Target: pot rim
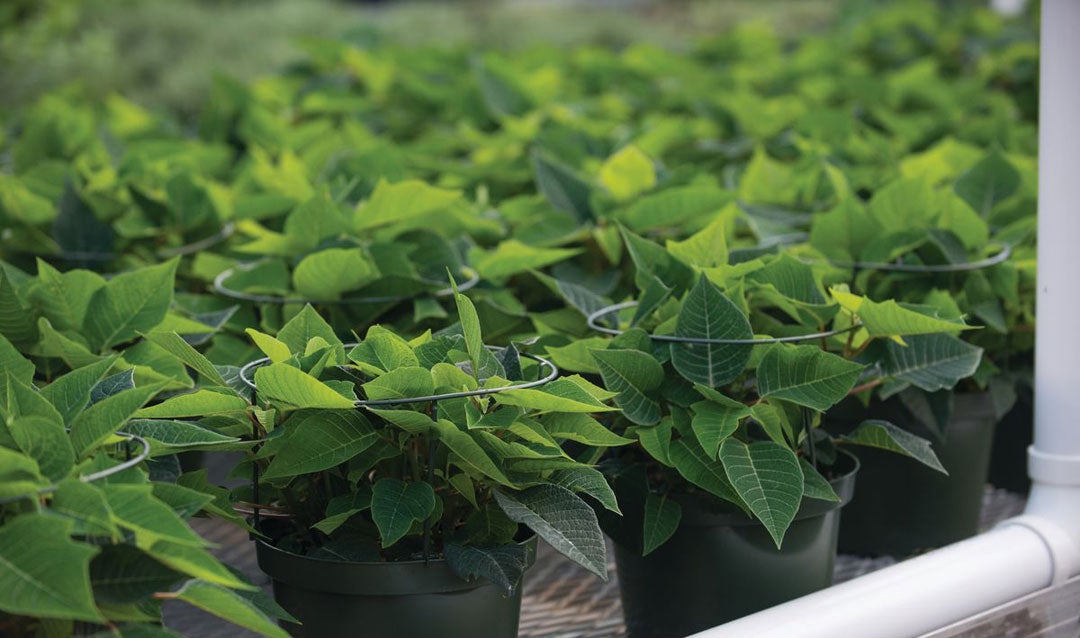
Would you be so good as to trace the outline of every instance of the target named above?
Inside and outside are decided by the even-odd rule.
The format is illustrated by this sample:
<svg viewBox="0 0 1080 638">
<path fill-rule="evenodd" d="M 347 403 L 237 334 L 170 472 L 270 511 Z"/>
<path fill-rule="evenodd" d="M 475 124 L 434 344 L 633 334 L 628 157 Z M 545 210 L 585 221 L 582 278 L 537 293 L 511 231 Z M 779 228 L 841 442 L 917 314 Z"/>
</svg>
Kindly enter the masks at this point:
<svg viewBox="0 0 1080 638">
<path fill-rule="evenodd" d="M 257 561 L 260 569 L 274 580 L 296 587 L 336 594 L 382 596 L 430 594 L 470 590 L 492 584 L 482 579 L 466 581 L 455 574 L 449 567 L 445 558 L 434 558 L 427 560 L 353 562 L 322 559 L 293 553 L 279 548 L 260 538 L 255 538 Z M 535 533 L 517 544 L 526 547 L 526 571 L 535 563 L 538 538 Z"/>
</svg>

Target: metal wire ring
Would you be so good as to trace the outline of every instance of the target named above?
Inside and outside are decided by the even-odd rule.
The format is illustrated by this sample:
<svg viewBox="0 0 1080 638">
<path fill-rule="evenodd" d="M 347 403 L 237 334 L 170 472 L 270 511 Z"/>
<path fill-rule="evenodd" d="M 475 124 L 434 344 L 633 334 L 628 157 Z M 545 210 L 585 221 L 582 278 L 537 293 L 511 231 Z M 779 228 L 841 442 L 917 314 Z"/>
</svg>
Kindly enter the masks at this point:
<svg viewBox="0 0 1080 638">
<path fill-rule="evenodd" d="M 141 443 L 142 451 L 132 458 L 110 468 L 78 477 L 81 482 L 88 483 L 109 477 L 127 469 L 137 466 L 149 457 L 151 450 L 150 442 L 139 436 L 122 432 L 116 432 L 115 435 Z M 56 491 L 59 487 L 56 483 L 52 485 L 38 489 L 34 493 L 0 499 L 0 505 L 19 501 L 34 496 L 41 496 Z"/>
<path fill-rule="evenodd" d="M 933 265 L 875 262 L 863 262 L 859 261 L 851 262 L 829 259 L 823 260 L 834 266 L 865 270 L 876 270 L 886 272 L 928 273 L 943 273 L 966 272 L 984 269 L 1002 263 L 1011 257 L 1012 247 L 1006 244 L 999 252 L 992 256 L 977 261 L 952 264 Z M 821 260 L 801 259 L 806 263 L 820 263 Z"/>
<path fill-rule="evenodd" d="M 233 235 L 235 231 L 235 225 L 231 221 L 225 223 L 219 231 L 205 238 L 174 248 L 161 249 L 156 253 L 158 257 L 166 259 L 178 256 L 184 256 L 210 248 L 224 241 Z"/>
<path fill-rule="evenodd" d="M 779 343 L 788 343 L 819 339 L 844 334 L 862 327 L 863 323 L 856 323 L 851 326 L 845 328 L 809 334 L 775 338 L 755 339 L 720 339 L 685 337 L 680 337 L 672 335 L 660 335 L 649 333 L 648 336 L 655 341 L 677 343 L 706 344 L 713 345 L 763 345 Z M 589 327 L 601 333 L 616 336 L 622 335 L 626 331 L 601 326 L 596 323 L 599 318 L 621 310 L 637 306 L 639 301 L 629 301 L 608 306 L 600 309 L 587 316 L 586 320 Z"/>
<path fill-rule="evenodd" d="M 349 297 L 333 300 L 325 300 L 244 293 L 226 287 L 224 282 L 235 274 L 239 270 L 249 270 L 265 260 L 258 260 L 239 264 L 223 271 L 216 276 L 211 284 L 214 292 L 227 297 L 244 301 L 260 303 L 286 304 L 295 303 L 308 303 L 324 305 L 353 305 L 398 302 L 415 298 L 415 296 Z M 479 282 L 479 275 L 473 268 L 463 267 L 463 271 L 470 277 L 457 286 L 457 292 L 466 291 L 476 286 Z M 430 294 L 435 297 L 445 297 L 455 293 L 452 286 L 434 291 Z"/>
<path fill-rule="evenodd" d="M 482 388 L 475 390 L 407 398 L 373 400 L 359 399 L 354 402 L 354 407 L 377 406 L 409 404 L 476 396 L 484 396 L 512 390 L 529 389 L 545 385 L 556 379 L 559 373 L 558 367 L 548 359 L 532 354 L 518 352 L 519 356 L 533 360 L 548 370 L 547 375 L 537 380 L 495 388 Z M 239 375 L 243 383 L 253 390 L 258 390 L 254 380 L 248 376 L 251 371 L 270 363 L 270 358 L 266 357 L 248 363 L 240 369 Z M 346 348 L 356 347 L 358 342 L 342 344 Z M 485 346 L 489 349 L 496 350 L 501 349 L 494 346 Z"/>
</svg>

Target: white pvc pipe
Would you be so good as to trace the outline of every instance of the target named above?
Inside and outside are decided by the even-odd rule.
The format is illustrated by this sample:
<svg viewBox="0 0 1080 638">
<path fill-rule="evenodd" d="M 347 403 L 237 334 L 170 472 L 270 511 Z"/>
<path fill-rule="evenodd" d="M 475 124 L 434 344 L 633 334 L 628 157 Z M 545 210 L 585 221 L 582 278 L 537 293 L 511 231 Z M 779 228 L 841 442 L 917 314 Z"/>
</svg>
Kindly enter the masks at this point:
<svg viewBox="0 0 1080 638">
<path fill-rule="evenodd" d="M 1005 522 L 988 533 L 698 634 L 702 637 L 821 638 L 855 635 L 865 638 L 905 638 L 933 631 L 1039 590 L 1080 573 L 1080 397 L 1076 396 L 1077 364 L 1080 359 L 1080 276 L 1075 252 L 1080 244 L 1080 107 L 1080 0 L 1044 0 L 1042 6 L 1040 81 L 1039 269 L 1037 307 L 1035 441 L 1029 452 L 1029 471 L 1034 483 L 1024 515 Z"/>
<path fill-rule="evenodd" d="M 1027 0 L 991 0 L 991 7 L 998 13 L 1007 17 L 1015 17 L 1022 13 L 1026 8 Z"/>
</svg>

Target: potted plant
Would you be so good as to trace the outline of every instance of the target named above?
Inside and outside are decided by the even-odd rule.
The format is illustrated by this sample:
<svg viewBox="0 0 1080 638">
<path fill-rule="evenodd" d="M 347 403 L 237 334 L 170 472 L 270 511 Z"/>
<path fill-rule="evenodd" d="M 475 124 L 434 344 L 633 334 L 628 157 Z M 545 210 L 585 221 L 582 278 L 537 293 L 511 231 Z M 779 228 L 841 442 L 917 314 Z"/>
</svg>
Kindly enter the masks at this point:
<svg viewBox="0 0 1080 638">
<path fill-rule="evenodd" d="M 590 325 L 617 336 L 591 352 L 600 375 L 622 412 L 613 418 L 612 430 L 638 443 L 613 450 L 604 464 L 625 515 L 620 520 L 600 514 L 605 530 L 615 541 L 620 584 L 629 634 L 637 637 L 686 635 L 830 585 L 841 509 L 852 497 L 859 463 L 845 448 L 854 445 L 897 452 L 942 472 L 929 442 L 883 420 L 866 420 L 844 436 L 831 436 L 821 429 L 822 416 L 847 396 L 869 396 L 895 375 L 884 356 L 868 359 L 870 343 L 899 341 L 956 345 L 960 341 L 940 331 L 959 331 L 966 327 L 891 303 L 867 305 L 860 324 L 844 306 L 851 293 L 822 287 L 822 272 L 788 254 L 768 255 L 729 265 L 723 225 L 714 224 L 683 242 L 670 242 L 667 249 L 625 233 L 637 252 L 638 277 L 645 287 L 636 300 L 593 312 Z M 949 370 L 950 360 L 934 360 L 927 365 L 935 371 Z M 600 323 L 622 311 L 616 326 Z M 930 349 L 912 344 L 919 355 L 933 355 Z M 866 335 L 864 344 L 854 341 L 860 332 Z"/>
<path fill-rule="evenodd" d="M 211 281 L 215 293 L 257 312 L 254 319 L 264 331 L 275 333 L 307 302 L 324 310 L 331 324 L 342 334 L 381 317 L 408 327 L 448 316 L 437 300 L 451 293 L 447 272 L 467 282 L 462 289 L 476 285 L 475 274 L 464 265 L 459 247 L 445 237 L 460 229 L 449 210 L 466 206 L 459 192 L 432 187 L 416 180 L 391 184 L 381 181 L 367 200 L 357 208 L 343 206 L 323 191 L 291 209 L 283 219 L 260 220 L 248 219 L 240 223 L 235 252 L 249 259 L 245 262 L 219 255 L 200 255 L 194 267 L 197 274 Z"/>
<path fill-rule="evenodd" d="M 882 458 L 864 471 L 856 492 L 865 496 L 846 512 L 840 543 L 843 552 L 905 555 L 924 548 L 942 546 L 976 534 L 996 424 L 1009 412 L 1025 377 L 1030 378 L 1034 295 L 1033 203 L 1021 193 L 1021 173 L 1000 153 L 989 153 L 955 179 L 937 179 L 925 174 L 894 181 L 876 193 L 867 206 L 852 200 L 815 219 L 809 245 L 839 270 L 832 281 L 843 280 L 872 299 L 894 298 L 945 319 L 969 318 L 982 324 L 981 330 L 963 332 L 963 342 L 952 345 L 958 364 L 982 350 L 975 373 L 957 385 L 963 377 L 926 375 L 919 358 L 885 356 L 891 366 L 910 371 L 883 386 L 870 404 L 849 401 L 829 415 L 827 428 L 840 433 L 866 418 L 886 418 L 910 432 L 931 439 L 949 476 L 929 475 L 904 459 Z M 866 321 L 857 304 L 841 300 L 846 309 Z M 882 349 L 873 345 L 866 352 Z"/>
<path fill-rule="evenodd" d="M 559 378 L 552 363 L 520 353 L 514 345 L 490 350 L 482 341 L 476 312 L 469 298 L 455 294 L 460 323 L 453 329 L 406 339 L 381 326 L 370 327 L 362 341 L 346 347 L 309 305 L 281 329 L 277 337 L 251 333 L 268 358 L 249 364 L 243 372 L 258 396 L 253 421 L 261 447 L 235 471 L 253 476 L 253 485 L 234 490 L 234 499 L 254 516 L 259 565 L 273 580 L 276 599 L 304 624 L 288 629 L 299 637 L 347 633 L 359 625 L 381 636 L 516 636 L 522 574 L 534 560 L 537 536 L 600 577 L 607 577 L 605 546 L 595 515 L 579 492 L 618 512 L 610 487 L 590 464 L 604 447 L 628 444 L 589 415 L 615 410 L 604 403 L 612 394 L 576 376 Z"/>
<path fill-rule="evenodd" d="M 208 485 L 201 473 L 178 478 L 167 459 L 177 451 L 240 440 L 163 420 L 137 429 L 135 419 L 168 382 L 133 385 L 133 372 L 116 353 L 52 378 L 47 384 L 35 381 L 35 363 L 21 357 L 7 338 L 0 334 L 1 378 L 6 389 L 0 407 L 0 559 L 0 634 L 17 638 L 45 635 L 113 635 L 130 631 L 153 636 L 175 636 L 161 626 L 163 601 L 181 601 L 268 637 L 285 636 L 271 618 L 291 618 L 260 590 L 217 561 L 186 520 L 199 513 L 227 513 L 228 502 L 224 491 Z"/>
</svg>

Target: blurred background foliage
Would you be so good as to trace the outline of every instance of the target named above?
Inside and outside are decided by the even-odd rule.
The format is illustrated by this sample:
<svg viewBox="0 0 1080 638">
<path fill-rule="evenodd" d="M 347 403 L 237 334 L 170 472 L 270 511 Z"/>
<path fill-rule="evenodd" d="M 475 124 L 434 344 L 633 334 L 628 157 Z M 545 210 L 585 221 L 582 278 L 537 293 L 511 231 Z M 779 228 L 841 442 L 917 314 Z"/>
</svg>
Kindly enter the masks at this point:
<svg viewBox="0 0 1080 638">
<path fill-rule="evenodd" d="M 90 98 L 119 93 L 145 107 L 171 112 L 191 122 L 210 91 L 215 72 L 246 80 L 275 72 L 304 56 L 297 44 L 305 38 L 385 39 L 401 45 L 459 45 L 503 49 L 527 47 L 542 43 L 557 46 L 594 43 L 618 48 L 636 42 L 650 42 L 677 49 L 748 20 L 770 24 L 781 36 L 792 37 L 809 30 L 817 31 L 844 20 L 854 20 L 876 3 L 869 0 L 385 0 L 379 3 L 337 0 L 3 0 L 0 4 L 0 114 L 8 113 L 49 91 L 72 84 Z"/>
</svg>

